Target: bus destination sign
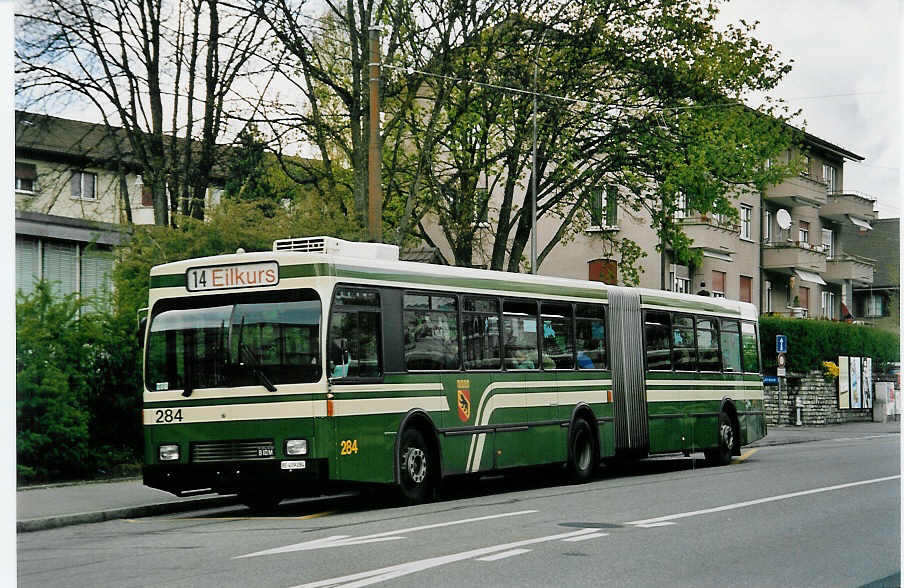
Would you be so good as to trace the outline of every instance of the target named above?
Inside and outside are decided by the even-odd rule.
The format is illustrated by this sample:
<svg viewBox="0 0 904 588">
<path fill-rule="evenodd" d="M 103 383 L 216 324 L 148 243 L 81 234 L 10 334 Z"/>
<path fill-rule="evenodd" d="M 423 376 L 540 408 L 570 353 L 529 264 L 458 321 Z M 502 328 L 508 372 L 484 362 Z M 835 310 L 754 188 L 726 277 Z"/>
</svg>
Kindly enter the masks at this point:
<svg viewBox="0 0 904 588">
<path fill-rule="evenodd" d="M 192 268 L 186 272 L 186 285 L 188 290 L 192 292 L 266 286 L 273 286 L 279 284 L 279 271 L 278 262 L 266 262 Z"/>
</svg>

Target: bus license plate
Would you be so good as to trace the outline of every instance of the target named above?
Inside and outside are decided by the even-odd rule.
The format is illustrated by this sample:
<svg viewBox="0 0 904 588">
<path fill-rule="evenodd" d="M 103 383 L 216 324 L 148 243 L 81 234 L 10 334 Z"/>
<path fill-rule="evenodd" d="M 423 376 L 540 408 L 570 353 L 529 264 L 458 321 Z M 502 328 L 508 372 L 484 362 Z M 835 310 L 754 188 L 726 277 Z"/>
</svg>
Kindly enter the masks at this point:
<svg viewBox="0 0 904 588">
<path fill-rule="evenodd" d="M 295 461 L 281 461 L 281 469 L 286 470 L 300 470 L 306 468 L 306 462 L 303 460 L 299 460 Z"/>
</svg>

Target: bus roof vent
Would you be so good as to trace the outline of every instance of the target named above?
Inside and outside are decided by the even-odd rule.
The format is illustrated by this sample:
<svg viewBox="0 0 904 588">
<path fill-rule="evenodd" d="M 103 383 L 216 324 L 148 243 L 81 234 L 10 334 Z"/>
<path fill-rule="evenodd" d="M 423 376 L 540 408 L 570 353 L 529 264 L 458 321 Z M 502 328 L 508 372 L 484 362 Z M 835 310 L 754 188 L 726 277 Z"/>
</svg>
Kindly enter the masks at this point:
<svg viewBox="0 0 904 588">
<path fill-rule="evenodd" d="M 354 242 L 324 236 L 312 237 L 283 239 L 274 241 L 273 252 L 290 251 L 312 253 L 318 253 L 350 257 L 391 261 L 399 261 L 399 246 L 378 243 Z"/>
</svg>

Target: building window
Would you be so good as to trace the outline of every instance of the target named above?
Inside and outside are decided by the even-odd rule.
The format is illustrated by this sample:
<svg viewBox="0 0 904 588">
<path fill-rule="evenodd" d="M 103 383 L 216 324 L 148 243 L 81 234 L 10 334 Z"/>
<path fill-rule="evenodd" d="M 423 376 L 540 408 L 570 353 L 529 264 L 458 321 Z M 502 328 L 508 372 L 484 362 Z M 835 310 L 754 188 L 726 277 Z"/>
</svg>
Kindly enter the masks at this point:
<svg viewBox="0 0 904 588">
<path fill-rule="evenodd" d="M 751 239 L 752 229 L 752 219 L 753 207 L 746 205 L 740 205 L 740 221 L 741 225 L 740 232 L 740 237 L 747 240 Z"/>
<path fill-rule="evenodd" d="M 681 192 L 676 196 L 675 209 L 673 216 L 674 219 L 677 220 L 685 219 L 688 215 L 688 210 L 687 197 L 684 192 Z"/>
<path fill-rule="evenodd" d="M 809 222 L 803 221 L 799 221 L 799 235 L 798 240 L 801 244 L 805 243 L 809 243 Z"/>
<path fill-rule="evenodd" d="M 808 310 L 809 308 L 809 299 L 810 289 L 807 287 L 799 287 L 799 307 Z"/>
<path fill-rule="evenodd" d="M 836 318 L 834 313 L 835 303 L 835 293 L 828 291 L 823 291 L 821 294 L 821 317 L 832 320 Z"/>
<path fill-rule="evenodd" d="M 599 190 L 594 192 L 591 197 L 591 226 L 599 228 L 606 227 L 613 227 L 617 226 L 617 189 L 613 187 L 608 187 L 605 191 Z"/>
<path fill-rule="evenodd" d="M 713 297 L 725 297 L 725 272 L 713 270 L 712 273 L 712 291 Z"/>
<path fill-rule="evenodd" d="M 772 215 L 771 211 L 765 211 L 763 219 L 763 241 L 767 243 L 771 242 L 771 237 Z"/>
<path fill-rule="evenodd" d="M 772 282 L 768 280 L 764 282 L 764 305 L 763 312 L 772 312 Z"/>
<path fill-rule="evenodd" d="M 142 186 L 141 201 L 141 206 L 146 207 L 153 207 L 153 197 L 152 190 L 150 186 L 144 185 Z"/>
<path fill-rule="evenodd" d="M 739 299 L 744 302 L 752 303 L 752 277 L 744 276 L 740 276 L 739 283 Z"/>
<path fill-rule="evenodd" d="M 809 155 L 803 155 L 803 170 L 801 171 L 801 175 L 810 176 L 811 163 L 811 159 Z"/>
<path fill-rule="evenodd" d="M 826 184 L 827 193 L 833 193 L 837 191 L 836 184 L 836 168 L 830 165 L 823 164 L 823 179 Z"/>
<path fill-rule="evenodd" d="M 672 291 L 679 293 L 690 293 L 690 279 L 676 276 L 674 272 L 670 272 L 672 284 Z"/>
<path fill-rule="evenodd" d="M 835 258 L 834 241 L 834 235 L 832 230 L 828 229 L 822 229 L 822 243 L 823 249 L 829 258 Z"/>
<path fill-rule="evenodd" d="M 34 192 L 34 188 L 36 177 L 36 167 L 34 164 L 20 163 L 15 164 L 15 191 Z"/>
<path fill-rule="evenodd" d="M 871 293 L 866 298 L 866 309 L 865 316 L 871 318 L 886 316 L 886 306 L 884 297 L 879 294 Z"/>
<path fill-rule="evenodd" d="M 96 200 L 96 174 L 83 171 L 73 171 L 70 183 L 72 198 L 87 200 Z"/>
</svg>

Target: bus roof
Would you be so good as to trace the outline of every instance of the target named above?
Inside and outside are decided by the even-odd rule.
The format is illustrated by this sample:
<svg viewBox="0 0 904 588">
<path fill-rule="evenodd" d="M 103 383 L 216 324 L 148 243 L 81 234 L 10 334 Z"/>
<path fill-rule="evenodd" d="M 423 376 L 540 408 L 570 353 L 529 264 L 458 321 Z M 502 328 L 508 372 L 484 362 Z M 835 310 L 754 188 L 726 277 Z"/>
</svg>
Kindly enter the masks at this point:
<svg viewBox="0 0 904 588">
<path fill-rule="evenodd" d="M 280 278 L 312 276 L 333 277 L 340 281 L 359 281 L 391 283 L 405 287 L 428 289 L 440 287 L 446 291 L 484 291 L 508 294 L 605 300 L 609 291 L 621 287 L 585 280 L 431 264 L 398 260 L 316 252 L 282 251 L 267 251 L 220 255 L 189 259 L 154 266 L 150 271 L 151 288 L 180 287 L 186 293 L 186 274 L 191 268 L 226 266 L 276 261 L 278 265 Z M 702 311 L 737 316 L 756 321 L 756 309 L 752 304 L 727 299 L 684 294 L 646 288 L 630 288 L 640 294 L 642 306 L 659 307 L 673 310 Z M 173 292 L 167 292 L 165 296 L 173 296 Z"/>
</svg>

